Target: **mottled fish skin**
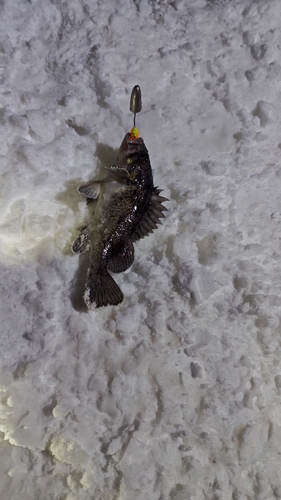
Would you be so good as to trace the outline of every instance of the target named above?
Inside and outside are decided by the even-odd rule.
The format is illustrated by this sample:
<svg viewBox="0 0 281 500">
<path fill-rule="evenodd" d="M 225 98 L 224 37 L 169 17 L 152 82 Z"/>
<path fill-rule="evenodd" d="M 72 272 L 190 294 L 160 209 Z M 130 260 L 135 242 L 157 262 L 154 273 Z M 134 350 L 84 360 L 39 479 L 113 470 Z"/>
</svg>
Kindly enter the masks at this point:
<svg viewBox="0 0 281 500">
<path fill-rule="evenodd" d="M 81 253 L 91 247 L 91 256 L 84 298 L 86 304 L 90 310 L 95 303 L 97 307 L 109 305 L 116 305 L 122 302 L 124 297 L 122 292 L 108 271 L 115 272 L 122 272 L 131 266 L 134 260 L 134 251 L 133 242 L 145 236 L 154 230 L 160 222 L 160 218 L 164 217 L 163 213 L 166 209 L 161 203 L 168 200 L 160 195 L 161 190 L 154 187 L 149 155 L 142 138 L 132 139 L 128 132 L 124 138 L 114 165 L 110 167 L 105 167 L 107 171 L 106 177 L 100 181 L 91 181 L 79 187 L 78 191 L 88 199 L 97 201 L 88 226 L 84 227 L 80 234 L 71 247 L 74 253 Z"/>
</svg>

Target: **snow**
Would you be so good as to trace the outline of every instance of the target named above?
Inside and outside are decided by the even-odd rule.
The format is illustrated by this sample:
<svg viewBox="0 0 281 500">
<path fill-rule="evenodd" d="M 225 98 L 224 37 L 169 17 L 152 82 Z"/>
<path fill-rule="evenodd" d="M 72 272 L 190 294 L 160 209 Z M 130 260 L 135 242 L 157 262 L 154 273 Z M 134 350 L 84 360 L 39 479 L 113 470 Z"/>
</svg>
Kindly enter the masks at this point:
<svg viewBox="0 0 281 500">
<path fill-rule="evenodd" d="M 1 0 L 0 5 L 0 249 L 1 317 L 0 498 L 6 500 L 115 500 L 218 500 L 281 499 L 280 458 L 281 436 L 280 288 L 281 184 L 280 148 L 281 6 L 279 0 L 193 0 L 122 0 L 114 1 Z M 136 121 L 149 151 L 155 182 L 169 199 L 167 218 L 156 232 L 135 245 L 136 260 L 131 269 L 114 277 L 126 296 L 123 305 L 87 311 L 82 299 L 89 256 L 73 256 L 70 249 L 88 210 L 76 187 L 97 175 L 101 166 L 111 164 L 125 133 L 133 126 L 129 105 L 131 88 L 137 83 L 142 89 L 143 108 Z"/>
</svg>

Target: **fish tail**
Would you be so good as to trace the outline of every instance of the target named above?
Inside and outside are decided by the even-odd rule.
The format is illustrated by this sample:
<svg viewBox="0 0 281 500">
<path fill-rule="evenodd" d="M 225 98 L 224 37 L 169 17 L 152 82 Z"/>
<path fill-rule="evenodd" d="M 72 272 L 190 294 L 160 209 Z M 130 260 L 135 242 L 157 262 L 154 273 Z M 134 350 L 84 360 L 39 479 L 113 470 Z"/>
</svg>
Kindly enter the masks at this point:
<svg viewBox="0 0 281 500">
<path fill-rule="evenodd" d="M 91 267 L 88 272 L 88 276 L 86 285 L 86 289 L 84 295 L 84 300 L 88 308 L 92 310 L 94 302 L 96 305 L 96 307 L 100 307 L 110 305 L 118 305 L 123 301 L 124 297 L 122 292 L 112 277 L 104 267 L 102 270 L 97 270 Z"/>
</svg>

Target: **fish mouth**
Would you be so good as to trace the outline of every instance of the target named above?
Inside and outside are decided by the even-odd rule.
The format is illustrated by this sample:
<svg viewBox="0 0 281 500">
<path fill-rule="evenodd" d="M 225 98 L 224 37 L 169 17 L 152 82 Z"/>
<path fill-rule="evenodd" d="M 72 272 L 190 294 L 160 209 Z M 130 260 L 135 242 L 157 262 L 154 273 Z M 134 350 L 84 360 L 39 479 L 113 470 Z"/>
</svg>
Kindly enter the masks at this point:
<svg viewBox="0 0 281 500">
<path fill-rule="evenodd" d="M 148 153 L 146 147 L 142 138 L 141 137 L 133 139 L 131 138 L 131 134 L 127 133 L 124 138 L 119 149 L 119 153 L 115 163 L 118 168 L 124 170 L 130 170 L 132 164 L 132 160 L 135 155 L 139 156 L 143 153 Z"/>
<path fill-rule="evenodd" d="M 145 147 L 143 139 L 141 137 L 133 139 L 131 139 L 131 134 L 127 133 L 124 138 L 119 149 L 119 153 L 128 153 L 126 154 L 134 153 L 138 151 L 142 151 Z"/>
</svg>

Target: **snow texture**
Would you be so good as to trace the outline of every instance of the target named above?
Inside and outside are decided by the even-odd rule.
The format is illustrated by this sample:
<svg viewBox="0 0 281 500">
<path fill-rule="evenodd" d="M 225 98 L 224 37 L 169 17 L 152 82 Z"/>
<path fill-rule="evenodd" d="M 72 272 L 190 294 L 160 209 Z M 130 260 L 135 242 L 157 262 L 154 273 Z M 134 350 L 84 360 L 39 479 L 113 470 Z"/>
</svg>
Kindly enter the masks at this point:
<svg viewBox="0 0 281 500">
<path fill-rule="evenodd" d="M 281 321 L 280 266 L 281 208 L 280 119 L 281 105 L 281 0 L 68 0 L 0 0 L 0 205 L 1 359 L 0 456 L 0 498 L 4 500 L 272 500 L 281 498 Z M 124 304 L 86 312 L 83 297 L 89 255 L 73 256 L 70 249 L 88 210 L 76 187 L 98 175 L 101 165 L 111 165 L 124 134 L 133 126 L 129 105 L 131 88 L 140 84 L 144 106 L 136 121 L 149 151 L 155 182 L 170 199 L 166 221 L 156 232 L 135 245 L 136 259 L 131 269 L 115 277 L 125 296 Z"/>
</svg>

